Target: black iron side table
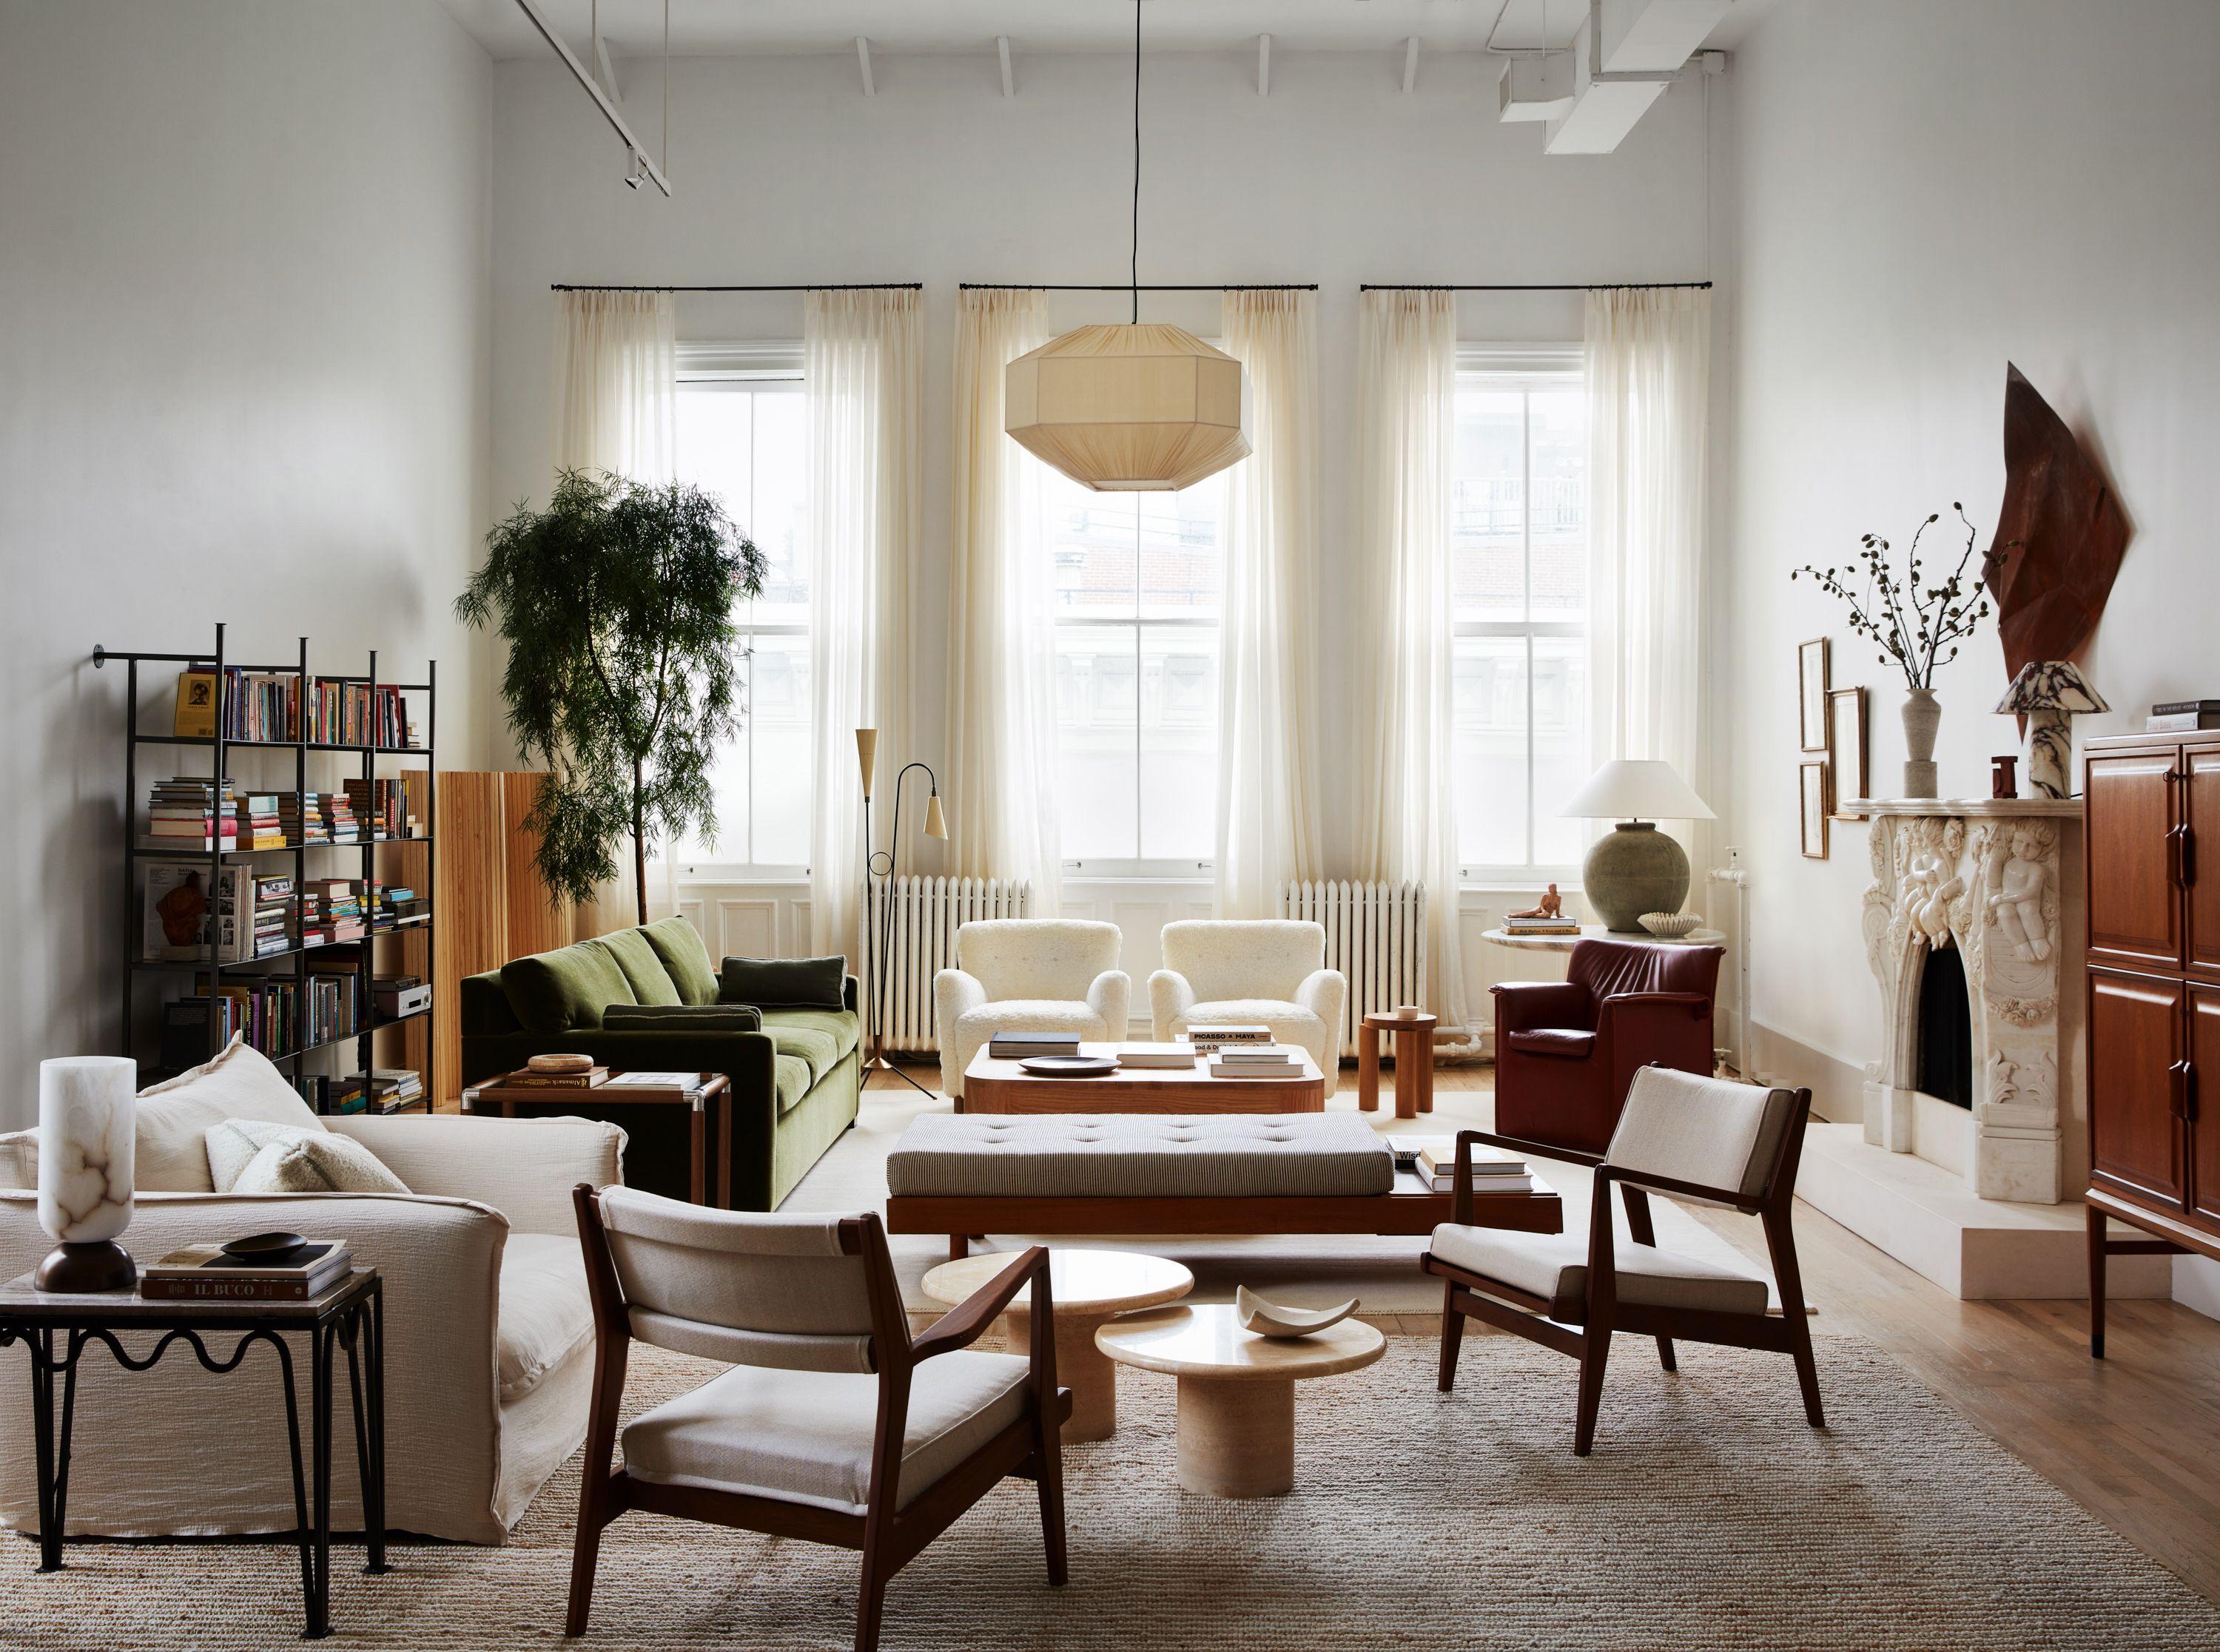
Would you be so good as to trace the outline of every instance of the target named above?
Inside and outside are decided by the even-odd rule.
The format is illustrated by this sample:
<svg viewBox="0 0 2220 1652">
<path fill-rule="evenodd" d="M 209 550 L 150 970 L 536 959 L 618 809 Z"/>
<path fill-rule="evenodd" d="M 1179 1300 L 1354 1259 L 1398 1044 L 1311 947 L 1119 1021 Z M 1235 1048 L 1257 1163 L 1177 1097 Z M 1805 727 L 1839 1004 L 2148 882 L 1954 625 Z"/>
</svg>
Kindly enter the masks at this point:
<svg viewBox="0 0 2220 1652">
<path fill-rule="evenodd" d="M 275 1350 L 283 1378 L 306 1623 L 304 1639 L 329 1635 L 331 1406 L 335 1346 L 346 1351 L 363 1504 L 367 1574 L 385 1573 L 385 1527 L 382 1284 L 376 1269 L 359 1269 L 317 1297 L 302 1301 L 146 1300 L 133 1291 L 79 1294 L 48 1294 L 33 1288 L 28 1274 L 0 1287 L 0 1349 L 21 1339 L 30 1350 L 41 1574 L 61 1569 L 78 1367 L 90 1344 L 102 1343 L 124 1369 L 142 1372 L 156 1364 L 174 1343 L 184 1342 L 207 1370 L 220 1375 L 238 1368 L 252 1345 L 263 1341 Z M 288 1333 L 306 1333 L 310 1357 L 311 1468 L 304 1478 L 294 1356 Z M 143 1358 L 127 1352 L 117 1333 L 163 1332 Z M 227 1357 L 212 1354 L 203 1336 L 238 1336 Z M 59 1424 L 53 1414 L 57 1378 L 60 1390 Z"/>
</svg>

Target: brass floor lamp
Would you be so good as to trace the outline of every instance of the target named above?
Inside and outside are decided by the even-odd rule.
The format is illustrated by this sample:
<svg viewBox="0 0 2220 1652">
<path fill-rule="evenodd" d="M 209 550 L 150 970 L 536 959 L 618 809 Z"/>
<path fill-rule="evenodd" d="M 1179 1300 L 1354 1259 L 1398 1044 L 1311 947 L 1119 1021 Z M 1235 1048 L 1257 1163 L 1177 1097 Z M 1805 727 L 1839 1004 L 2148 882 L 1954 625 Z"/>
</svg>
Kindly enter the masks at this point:
<svg viewBox="0 0 2220 1652">
<path fill-rule="evenodd" d="M 925 836 L 945 841 L 949 834 L 933 770 L 923 762 L 914 761 L 899 769 L 895 781 L 893 830 L 889 847 L 882 851 L 872 848 L 871 812 L 877 730 L 858 727 L 856 736 L 862 787 L 865 860 L 864 907 L 861 926 L 864 954 L 863 978 L 866 992 L 870 1051 L 864 1069 L 891 1072 L 928 1097 L 937 1094 L 889 1059 L 884 1050 L 883 1020 L 887 977 L 889 966 L 892 918 L 891 889 L 899 846 L 902 782 L 913 769 L 925 771 L 930 789 L 923 830 Z"/>
</svg>

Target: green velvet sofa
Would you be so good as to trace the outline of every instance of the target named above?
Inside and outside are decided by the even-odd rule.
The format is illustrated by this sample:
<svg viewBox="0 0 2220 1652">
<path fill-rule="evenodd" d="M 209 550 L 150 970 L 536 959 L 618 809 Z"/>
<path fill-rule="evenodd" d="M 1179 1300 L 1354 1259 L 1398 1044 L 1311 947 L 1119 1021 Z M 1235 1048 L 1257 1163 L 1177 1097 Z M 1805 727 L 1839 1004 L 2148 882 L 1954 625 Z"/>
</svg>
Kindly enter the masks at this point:
<svg viewBox="0 0 2220 1652">
<path fill-rule="evenodd" d="M 462 981 L 459 1006 L 461 1079 L 469 1086 L 521 1067 L 531 1056 L 561 1051 L 584 1053 L 613 1069 L 703 1071 L 726 1074 L 733 1088 L 734 1138 L 728 1144 L 735 1209 L 772 1211 L 857 1117 L 862 1063 L 855 978 L 845 980 L 843 1007 L 739 1009 L 716 1031 L 684 1025 L 604 1026 L 604 1013 L 614 1005 L 708 1006 L 719 1004 L 720 977 L 699 935 L 682 916 L 514 961 Z M 690 1135 L 677 1109 L 595 1106 L 587 1092 L 563 1097 L 562 1113 L 612 1120 L 628 1132 L 624 1173 L 627 1183 L 684 1199 L 689 1192 Z"/>
</svg>

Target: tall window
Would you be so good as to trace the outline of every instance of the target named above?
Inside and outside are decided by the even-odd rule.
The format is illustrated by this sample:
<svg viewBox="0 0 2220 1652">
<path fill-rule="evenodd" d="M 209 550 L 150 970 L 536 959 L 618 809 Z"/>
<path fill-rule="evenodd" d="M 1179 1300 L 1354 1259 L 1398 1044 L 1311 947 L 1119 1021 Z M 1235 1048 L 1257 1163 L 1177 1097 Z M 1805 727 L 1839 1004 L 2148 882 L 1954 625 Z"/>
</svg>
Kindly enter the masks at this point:
<svg viewBox="0 0 2220 1652">
<path fill-rule="evenodd" d="M 1589 771 L 1586 413 L 1577 357 L 1555 355 L 1512 363 L 1467 365 L 1459 374 L 1456 407 L 1452 519 L 1454 586 L 1454 734 L 1459 856 L 1469 876 L 1568 870 L 1581 858 L 1581 823 L 1560 817 L 1557 810 Z"/>
<path fill-rule="evenodd" d="M 1063 853 L 1080 870 L 1134 873 L 1194 872 L 1214 853 L 1219 626 L 1227 479 L 1224 473 L 1177 493 L 1096 494 L 1051 475 L 1049 511 L 1056 613 L 1057 732 Z"/>
<path fill-rule="evenodd" d="M 811 826 L 812 764 L 805 407 L 796 350 L 776 352 L 682 352 L 675 449 L 678 477 L 717 495 L 733 521 L 761 550 L 770 564 L 761 597 L 739 604 L 736 614 L 748 652 L 741 674 L 745 710 L 740 736 L 717 756 L 711 772 L 718 827 L 715 845 L 680 845 L 680 858 L 759 871 L 798 872 L 808 865 Z"/>
</svg>

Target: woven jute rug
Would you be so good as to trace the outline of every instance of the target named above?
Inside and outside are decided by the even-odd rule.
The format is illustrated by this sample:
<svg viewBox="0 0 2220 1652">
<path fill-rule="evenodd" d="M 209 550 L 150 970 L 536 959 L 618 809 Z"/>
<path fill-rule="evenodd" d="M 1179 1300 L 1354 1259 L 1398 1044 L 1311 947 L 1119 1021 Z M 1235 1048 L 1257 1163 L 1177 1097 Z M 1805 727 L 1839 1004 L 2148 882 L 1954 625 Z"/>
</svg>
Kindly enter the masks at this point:
<svg viewBox="0 0 2220 1652">
<path fill-rule="evenodd" d="M 1122 1373 L 1119 1435 L 1067 1455 L 1071 1584 L 1047 1588 L 1032 1487 L 1008 1481 L 896 1578 L 887 1598 L 887 1648 L 1032 1649 L 1487 1648 L 2169 1649 L 2220 1646 L 2220 1612 L 2004 1451 L 1868 1343 L 1830 1338 L 1820 1350 L 1830 1430 L 1805 1427 L 1785 1358 L 1683 1345 L 1678 1377 L 1659 1372 L 1648 1343 L 1619 1339 L 1593 1457 L 1572 1456 L 1573 1365 L 1504 1337 L 1473 1337 L 1453 1396 L 1434 1393 L 1431 1342 L 1398 1337 L 1372 1368 L 1299 1388 L 1297 1489 L 1281 1499 L 1225 1504 L 1180 1492 L 1172 1477 L 1174 1385 L 1149 1373 Z M 850 1645 L 857 1568 L 847 1553 L 635 1514 L 617 1523 L 604 1543 L 589 1646 L 660 1649 L 837 1649 Z M 36 1577 L 33 1544 L 0 1543 L 0 1646 L 229 1649 L 290 1645 L 300 1627 L 296 1564 L 284 1548 L 156 1544 L 78 1546 L 63 1574 Z M 559 1644 L 577 1490 L 577 1463 L 546 1487 L 506 1549 L 402 1546 L 386 1578 L 362 1578 L 358 1549 L 334 1555 L 334 1644 L 484 1649 Z M 715 1368 L 641 1348 L 632 1393 L 643 1404 L 695 1385 Z"/>
</svg>

